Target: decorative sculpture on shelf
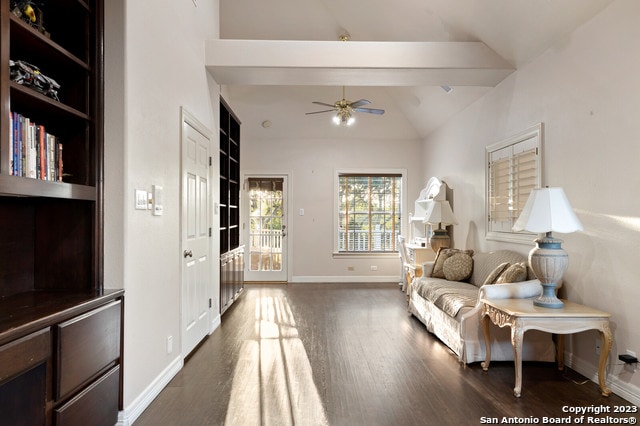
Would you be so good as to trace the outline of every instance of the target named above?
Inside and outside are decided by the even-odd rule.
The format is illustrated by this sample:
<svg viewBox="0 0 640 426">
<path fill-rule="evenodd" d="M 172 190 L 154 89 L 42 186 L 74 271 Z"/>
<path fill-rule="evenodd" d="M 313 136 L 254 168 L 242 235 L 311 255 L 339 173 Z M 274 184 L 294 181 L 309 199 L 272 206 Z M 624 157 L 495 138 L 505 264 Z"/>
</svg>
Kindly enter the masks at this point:
<svg viewBox="0 0 640 426">
<path fill-rule="evenodd" d="M 16 16 L 47 37 L 50 37 L 49 33 L 44 29 L 43 20 L 43 10 L 39 7 L 43 5 L 30 0 L 12 0 L 10 6 L 11 12 Z"/>
</svg>

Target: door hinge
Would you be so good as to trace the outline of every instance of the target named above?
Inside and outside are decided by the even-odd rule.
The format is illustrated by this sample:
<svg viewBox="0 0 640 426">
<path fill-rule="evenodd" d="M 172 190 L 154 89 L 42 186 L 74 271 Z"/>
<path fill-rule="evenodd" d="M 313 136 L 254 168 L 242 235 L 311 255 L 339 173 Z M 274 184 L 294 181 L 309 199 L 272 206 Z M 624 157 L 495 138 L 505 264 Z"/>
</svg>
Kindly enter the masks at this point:
<svg viewBox="0 0 640 426">
<path fill-rule="evenodd" d="M 212 229 L 210 226 L 209 231 L 209 237 L 212 237 Z"/>
<path fill-rule="evenodd" d="M 209 308 L 212 308 L 212 300 L 213 299 L 209 298 Z"/>
<path fill-rule="evenodd" d="M 212 158 L 210 155 L 209 160 L 209 166 L 212 166 Z"/>
</svg>

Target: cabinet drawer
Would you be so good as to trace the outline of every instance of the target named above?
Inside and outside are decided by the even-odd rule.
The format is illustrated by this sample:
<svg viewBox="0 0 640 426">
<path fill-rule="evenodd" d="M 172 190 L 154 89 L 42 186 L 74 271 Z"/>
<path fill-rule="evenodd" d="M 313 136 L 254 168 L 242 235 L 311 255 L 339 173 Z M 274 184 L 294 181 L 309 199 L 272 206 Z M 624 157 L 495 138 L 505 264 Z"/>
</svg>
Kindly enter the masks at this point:
<svg viewBox="0 0 640 426">
<path fill-rule="evenodd" d="M 78 425 L 85 426 L 90 423 L 93 426 L 112 426 L 118 422 L 118 411 L 120 366 L 116 366 L 79 394 L 61 407 L 55 409 L 54 416 L 56 426 Z"/>
<path fill-rule="evenodd" d="M 56 400 L 62 400 L 85 385 L 119 360 L 121 339 L 121 310 L 122 302 L 118 300 L 72 319 L 56 326 L 57 330 L 56 353 L 56 380 L 54 388 Z"/>
<path fill-rule="evenodd" d="M 37 365 L 46 361 L 49 356 L 51 346 L 49 328 L 46 328 L 0 347 L 0 384 L 9 379 L 36 366 Z"/>
<path fill-rule="evenodd" d="M 0 347 L 0 425 L 22 426 L 43 425 L 46 421 L 46 410 L 45 403 L 46 399 L 47 365 L 51 345 L 49 328 L 46 328 Z"/>
</svg>

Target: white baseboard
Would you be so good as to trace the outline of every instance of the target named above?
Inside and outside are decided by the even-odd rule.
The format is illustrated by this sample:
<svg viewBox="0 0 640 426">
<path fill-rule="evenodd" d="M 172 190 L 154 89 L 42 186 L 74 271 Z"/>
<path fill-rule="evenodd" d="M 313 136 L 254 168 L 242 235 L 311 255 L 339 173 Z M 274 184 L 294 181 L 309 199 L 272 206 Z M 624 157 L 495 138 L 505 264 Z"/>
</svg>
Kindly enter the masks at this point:
<svg viewBox="0 0 640 426">
<path fill-rule="evenodd" d="M 184 364 L 182 355 L 177 356 L 160 374 L 125 410 L 119 412 L 118 421 L 117 426 L 131 426 L 135 421 L 168 384 L 182 368 Z M 218 313 L 211 323 L 210 336 L 221 324 L 221 315 Z"/>
<path fill-rule="evenodd" d="M 124 410 L 119 412 L 118 421 L 117 426 L 131 426 L 135 421 L 153 401 L 183 367 L 184 362 L 182 356 L 180 355 L 174 359 L 138 397 L 128 406 Z"/>
<path fill-rule="evenodd" d="M 397 283 L 400 278 L 396 275 L 392 276 L 293 276 L 290 282 L 299 283 L 373 283 Z"/>
<path fill-rule="evenodd" d="M 221 316 L 222 315 L 218 314 L 217 315 L 212 321 L 210 330 L 209 335 L 211 335 L 221 324 Z"/>
<path fill-rule="evenodd" d="M 622 380 L 616 375 L 612 374 L 611 369 L 617 367 L 608 364 L 606 369 L 607 375 L 607 386 L 617 395 L 635 405 L 640 407 L 640 388 Z M 569 367 L 586 377 L 593 382 L 598 383 L 598 367 L 572 354 L 565 353 L 565 358 Z M 622 368 L 625 366 L 618 366 Z"/>
</svg>

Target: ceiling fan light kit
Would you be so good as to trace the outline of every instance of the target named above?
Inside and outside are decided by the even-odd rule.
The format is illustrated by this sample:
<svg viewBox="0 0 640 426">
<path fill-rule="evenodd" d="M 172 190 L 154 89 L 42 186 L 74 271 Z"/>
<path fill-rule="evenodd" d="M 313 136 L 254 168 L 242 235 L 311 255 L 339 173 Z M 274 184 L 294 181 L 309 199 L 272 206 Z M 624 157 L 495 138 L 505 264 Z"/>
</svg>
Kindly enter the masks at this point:
<svg viewBox="0 0 640 426">
<path fill-rule="evenodd" d="M 334 124 L 338 125 L 342 125 L 351 126 L 355 121 L 355 117 L 352 116 L 349 110 L 345 109 L 337 112 L 333 119 Z"/>
<path fill-rule="evenodd" d="M 385 111 L 381 109 L 367 108 L 362 107 L 371 103 L 369 100 L 361 99 L 353 102 L 346 100 L 345 91 L 345 86 L 342 87 L 343 95 L 342 99 L 337 101 L 332 104 L 316 101 L 312 102 L 312 103 L 332 108 L 330 109 L 312 112 L 307 112 L 306 115 L 330 112 L 336 112 L 333 118 L 333 122 L 338 125 L 342 125 L 349 126 L 355 122 L 354 112 L 359 112 L 380 115 L 384 114 Z"/>
</svg>

